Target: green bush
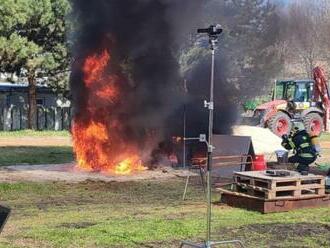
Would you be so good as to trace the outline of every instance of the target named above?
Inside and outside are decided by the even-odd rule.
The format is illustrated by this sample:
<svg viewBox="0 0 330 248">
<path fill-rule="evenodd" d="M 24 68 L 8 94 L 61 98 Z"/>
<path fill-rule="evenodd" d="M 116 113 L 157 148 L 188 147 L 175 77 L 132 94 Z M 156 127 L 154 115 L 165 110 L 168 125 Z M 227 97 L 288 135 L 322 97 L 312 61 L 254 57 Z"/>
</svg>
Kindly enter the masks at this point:
<svg viewBox="0 0 330 248">
<path fill-rule="evenodd" d="M 245 111 L 253 110 L 257 109 L 256 108 L 259 104 L 257 100 L 249 100 L 247 101 L 243 104 L 243 106 Z"/>
<path fill-rule="evenodd" d="M 267 95 L 263 95 L 265 96 L 260 96 L 256 97 L 253 99 L 247 100 L 243 105 L 244 110 L 247 111 L 255 110 L 258 106 L 264 103 L 271 101 L 271 98 Z"/>
</svg>

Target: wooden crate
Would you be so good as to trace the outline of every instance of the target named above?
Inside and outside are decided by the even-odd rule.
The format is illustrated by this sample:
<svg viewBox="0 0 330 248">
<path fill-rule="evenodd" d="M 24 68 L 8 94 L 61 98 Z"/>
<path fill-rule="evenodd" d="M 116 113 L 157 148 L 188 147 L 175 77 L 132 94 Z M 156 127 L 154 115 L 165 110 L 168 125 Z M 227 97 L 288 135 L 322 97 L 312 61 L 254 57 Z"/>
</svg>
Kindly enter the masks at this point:
<svg viewBox="0 0 330 248">
<path fill-rule="evenodd" d="M 321 196 L 325 195 L 325 178 L 322 176 L 310 174 L 307 176 L 303 176 L 298 173 L 294 172 L 290 172 L 291 175 L 287 177 L 275 177 L 269 176 L 263 171 L 250 171 L 248 172 L 236 172 L 234 175 L 234 179 L 236 190 L 237 192 L 266 199 L 280 199 L 303 198 L 317 196 Z"/>
</svg>

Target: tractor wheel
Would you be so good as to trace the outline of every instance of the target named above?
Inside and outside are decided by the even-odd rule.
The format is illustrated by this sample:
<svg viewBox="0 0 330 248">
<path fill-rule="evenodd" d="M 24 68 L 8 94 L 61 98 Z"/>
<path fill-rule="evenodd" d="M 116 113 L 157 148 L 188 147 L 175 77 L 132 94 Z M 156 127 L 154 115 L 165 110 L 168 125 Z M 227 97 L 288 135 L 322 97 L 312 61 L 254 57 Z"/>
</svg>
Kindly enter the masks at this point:
<svg viewBox="0 0 330 248">
<path fill-rule="evenodd" d="M 315 113 L 311 113 L 307 115 L 306 115 L 304 119 L 304 125 L 307 132 L 308 133 L 313 136 L 319 136 L 324 129 L 324 124 L 323 119 L 319 114 Z"/>
<path fill-rule="evenodd" d="M 286 114 L 282 112 L 278 112 L 269 120 L 268 125 L 269 129 L 276 135 L 281 137 L 282 135 L 289 134 L 291 130 L 292 126 L 292 124 L 289 116 Z"/>
</svg>

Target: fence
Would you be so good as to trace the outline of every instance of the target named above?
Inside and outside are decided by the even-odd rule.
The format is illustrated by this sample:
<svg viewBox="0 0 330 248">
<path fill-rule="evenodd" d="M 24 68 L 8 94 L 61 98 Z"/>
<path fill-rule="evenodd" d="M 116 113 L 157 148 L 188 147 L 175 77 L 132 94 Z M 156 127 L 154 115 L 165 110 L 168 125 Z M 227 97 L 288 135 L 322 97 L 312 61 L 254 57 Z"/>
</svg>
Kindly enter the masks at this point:
<svg viewBox="0 0 330 248">
<path fill-rule="evenodd" d="M 61 108 L 57 107 L 45 108 L 41 106 L 38 106 L 37 111 L 37 130 L 69 130 L 71 127 L 71 118 L 72 116 L 70 107 Z M 6 131 L 27 129 L 28 125 L 28 111 L 27 107 L 26 107 L 12 105 L 9 107 L 0 108 L 0 131 L 2 130 Z"/>
</svg>

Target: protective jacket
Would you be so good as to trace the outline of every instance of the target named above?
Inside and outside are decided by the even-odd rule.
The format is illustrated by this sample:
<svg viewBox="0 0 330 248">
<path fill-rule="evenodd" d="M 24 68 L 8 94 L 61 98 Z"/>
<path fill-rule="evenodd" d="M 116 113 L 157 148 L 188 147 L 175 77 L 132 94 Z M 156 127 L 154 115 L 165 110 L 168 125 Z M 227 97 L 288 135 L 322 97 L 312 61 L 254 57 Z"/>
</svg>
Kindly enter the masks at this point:
<svg viewBox="0 0 330 248">
<path fill-rule="evenodd" d="M 308 134 L 305 130 L 301 130 L 301 131 L 294 132 L 289 135 L 290 136 L 284 137 L 283 136 L 282 146 L 288 150 L 294 150 L 296 156 L 303 159 L 311 160 L 315 160 L 317 156 L 317 152 L 314 145 L 312 144 L 312 140 Z"/>
</svg>

